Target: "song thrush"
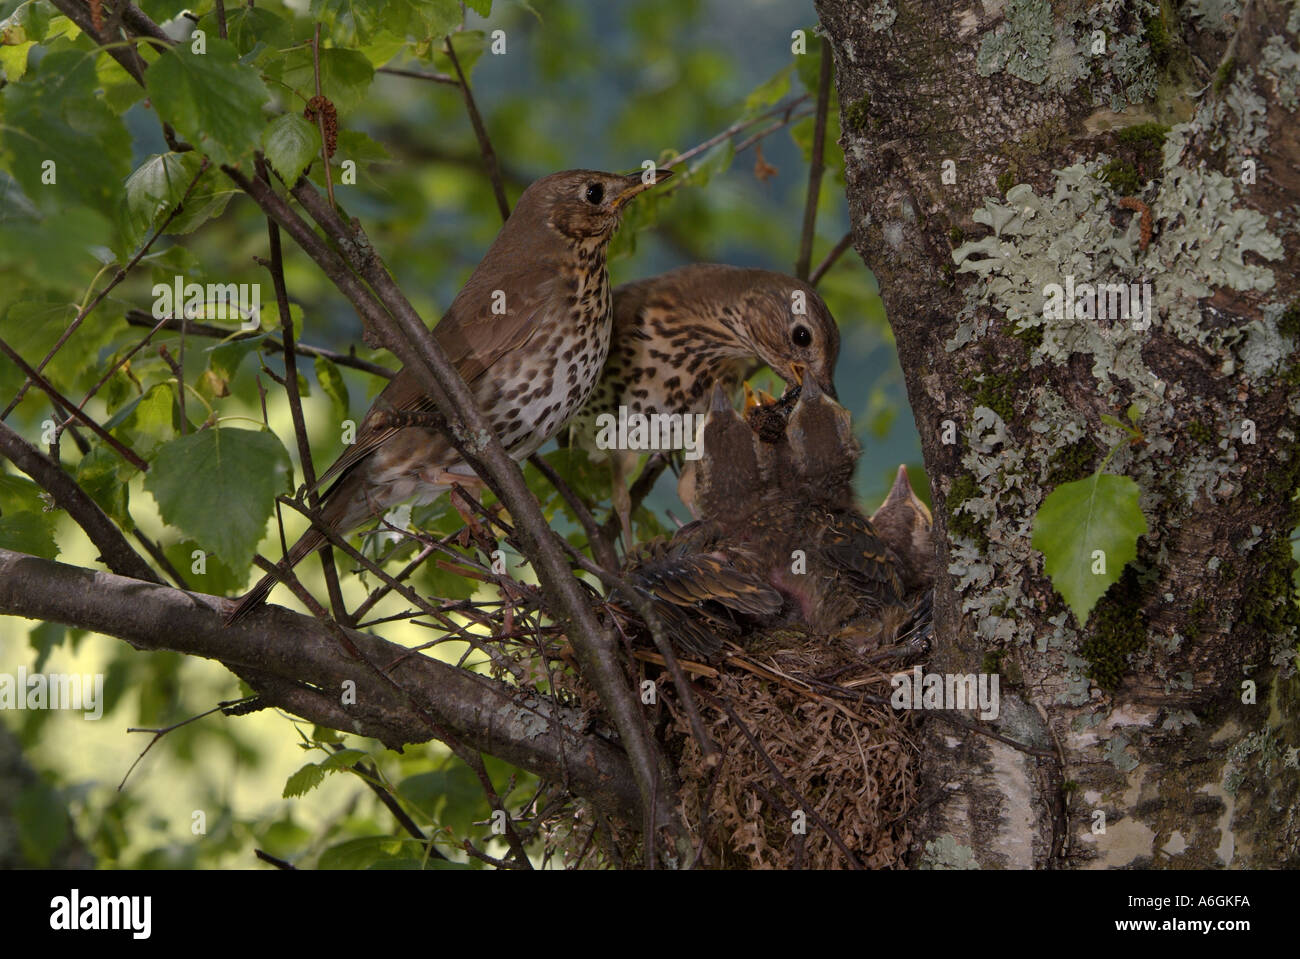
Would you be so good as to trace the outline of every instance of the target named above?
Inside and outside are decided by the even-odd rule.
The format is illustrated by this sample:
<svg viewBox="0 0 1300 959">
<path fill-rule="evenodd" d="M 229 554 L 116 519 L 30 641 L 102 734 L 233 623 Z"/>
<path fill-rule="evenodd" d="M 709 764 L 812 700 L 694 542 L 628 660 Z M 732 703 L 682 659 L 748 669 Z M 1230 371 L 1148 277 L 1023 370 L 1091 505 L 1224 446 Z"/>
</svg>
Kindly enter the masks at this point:
<svg viewBox="0 0 1300 959">
<path fill-rule="evenodd" d="M 680 529 L 670 540 L 657 539 L 637 545 L 629 557 L 627 582 L 647 595 L 667 627 L 673 642 L 687 654 L 700 659 L 710 659 L 720 650 L 722 634 L 737 634 L 750 625 L 772 620 L 784 606 L 784 598 L 762 579 L 763 555 L 753 550 L 744 534 L 746 522 L 759 506 L 762 491 L 753 433 L 731 406 L 720 383 L 716 386 L 705 426 L 696 497 L 702 517 Z"/>
<path fill-rule="evenodd" d="M 592 450 L 597 432 L 594 419 L 602 413 L 618 414 L 620 405 L 630 414 L 704 414 L 708 410 L 710 390 L 719 382 L 733 399 L 744 379 L 765 364 L 789 384 L 797 363 L 834 398 L 833 377 L 839 349 L 839 334 L 834 318 L 817 292 L 805 281 L 773 271 L 716 264 L 695 264 L 675 269 L 661 275 L 621 285 L 614 292 L 614 322 L 609 356 L 594 393 L 573 423 L 578 444 Z M 639 451 L 611 456 L 615 468 L 614 501 L 630 545 L 626 476 Z M 689 462 L 680 491 L 689 506 L 691 473 Z"/>
<path fill-rule="evenodd" d="M 702 518 L 681 528 L 669 543 L 655 543 L 635 551 L 627 580 L 650 596 L 685 652 L 710 658 L 720 649 L 720 636 L 753 628 L 798 623 L 816 633 L 842 636 L 847 629 L 856 648 L 870 648 L 888 640 L 908 617 L 894 555 L 855 504 L 851 480 L 860 451 L 849 426 L 849 413 L 822 391 L 814 378 L 806 378 L 779 439 L 760 439 L 755 431 L 761 419 L 742 420 L 718 389 L 706 425 L 696 494 Z"/>
<path fill-rule="evenodd" d="M 898 559 L 898 573 L 907 594 L 933 586 L 935 575 L 935 554 L 932 536 L 932 514 L 926 505 L 913 491 L 905 464 L 900 465 L 894 482 L 885 500 L 871 517 L 872 524 L 882 540 L 888 544 Z"/>
<path fill-rule="evenodd" d="M 541 178 L 527 188 L 487 252 L 432 333 L 458 369 L 506 450 L 517 460 L 526 458 L 557 432 L 590 395 L 607 356 L 613 316 L 605 253 L 627 201 L 671 175 L 669 171 L 624 176 L 576 169 Z M 473 482 L 474 475 L 441 432 L 429 425 L 395 425 L 395 415 L 432 417 L 436 409 L 413 375 L 403 369 L 379 395 L 360 426 L 355 443 L 319 478 L 318 489 L 333 480 L 324 497 L 323 520 L 336 530 L 347 533 L 404 500 L 428 503 L 455 484 Z M 280 565 L 289 569 L 326 542 L 325 536 L 313 527 L 290 550 Z M 232 609 L 227 621 L 238 619 L 263 600 L 277 579 L 269 573 Z"/>
</svg>

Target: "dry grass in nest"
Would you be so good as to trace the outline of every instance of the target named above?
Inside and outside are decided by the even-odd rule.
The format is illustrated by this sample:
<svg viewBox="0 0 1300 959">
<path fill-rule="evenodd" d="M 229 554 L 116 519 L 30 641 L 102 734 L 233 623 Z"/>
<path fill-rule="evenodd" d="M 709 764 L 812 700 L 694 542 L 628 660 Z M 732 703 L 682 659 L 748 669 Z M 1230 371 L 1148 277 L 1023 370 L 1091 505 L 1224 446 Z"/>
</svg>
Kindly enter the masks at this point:
<svg viewBox="0 0 1300 959">
<path fill-rule="evenodd" d="M 819 638 L 787 631 L 739 651 L 715 668 L 691 669 L 696 702 L 706 731 L 722 757 L 712 764 L 705 758 L 671 680 L 653 653 L 639 654 L 640 680 L 653 680 L 657 701 L 648 707 L 656 733 L 680 776 L 681 812 L 700 868 L 889 868 L 901 865 L 911 837 L 907 813 L 915 803 L 918 751 L 909 733 L 910 714 L 898 715 L 888 707 L 890 673 Z M 596 822 L 593 810 L 577 799 L 552 820 L 551 846 L 568 864 L 622 866 L 641 864 L 643 836 L 637 823 Z M 583 709 L 599 715 L 595 692 L 570 673 L 564 683 Z"/>
</svg>

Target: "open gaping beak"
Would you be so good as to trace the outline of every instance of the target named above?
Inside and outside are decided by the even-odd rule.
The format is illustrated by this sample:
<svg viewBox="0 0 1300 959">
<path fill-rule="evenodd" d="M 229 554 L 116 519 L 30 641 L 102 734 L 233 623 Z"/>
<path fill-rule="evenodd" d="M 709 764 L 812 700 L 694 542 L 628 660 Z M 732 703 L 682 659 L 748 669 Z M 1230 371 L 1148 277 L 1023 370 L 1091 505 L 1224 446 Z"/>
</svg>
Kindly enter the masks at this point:
<svg viewBox="0 0 1300 959">
<path fill-rule="evenodd" d="M 801 363 L 792 363 L 791 368 L 791 374 L 795 384 L 802 389 L 808 369 Z M 814 378 L 813 381 L 822 393 L 837 401 L 838 397 L 833 382 L 820 380 Z"/>
<path fill-rule="evenodd" d="M 674 175 L 672 170 L 656 168 L 653 174 L 643 170 L 625 176 L 626 187 L 616 197 L 613 205 L 616 210 L 621 208 L 635 196 L 655 186 Z"/>
</svg>

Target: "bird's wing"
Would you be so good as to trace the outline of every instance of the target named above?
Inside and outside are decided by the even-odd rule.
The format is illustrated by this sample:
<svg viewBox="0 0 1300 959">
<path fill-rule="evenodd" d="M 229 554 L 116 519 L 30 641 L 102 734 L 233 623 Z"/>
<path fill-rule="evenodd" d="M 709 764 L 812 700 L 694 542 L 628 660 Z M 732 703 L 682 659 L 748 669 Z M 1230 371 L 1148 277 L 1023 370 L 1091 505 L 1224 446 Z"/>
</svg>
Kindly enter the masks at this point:
<svg viewBox="0 0 1300 959">
<path fill-rule="evenodd" d="M 503 357 L 526 346 L 542 324 L 545 306 L 550 300 L 550 283 L 542 282 L 537 295 L 529 297 L 529 307 L 494 316 L 491 311 L 492 298 L 467 298 L 468 284 L 433 331 L 435 337 L 470 388 Z M 402 412 L 435 413 L 437 408 L 432 398 L 423 390 L 414 374 L 403 369 L 389 383 L 375 400 L 363 421 L 352 446 L 318 479 L 316 488 L 320 489 L 334 477 L 341 476 L 372 453 L 400 428 L 385 424 L 383 414 L 391 411 Z"/>
<path fill-rule="evenodd" d="M 755 616 L 776 614 L 784 603 L 781 595 L 757 576 L 738 568 L 724 555 L 717 552 L 692 551 L 677 545 L 643 561 L 629 573 L 629 580 L 657 599 L 681 607 L 691 607 L 703 610 L 708 602 L 716 603 L 732 611 Z"/>
<path fill-rule="evenodd" d="M 860 588 L 879 598 L 896 601 L 902 596 L 903 591 L 897 570 L 897 562 L 891 550 L 879 537 L 866 517 L 853 510 L 838 510 L 825 517 L 825 533 L 819 546 L 820 552 L 832 565 L 846 573 Z"/>
</svg>

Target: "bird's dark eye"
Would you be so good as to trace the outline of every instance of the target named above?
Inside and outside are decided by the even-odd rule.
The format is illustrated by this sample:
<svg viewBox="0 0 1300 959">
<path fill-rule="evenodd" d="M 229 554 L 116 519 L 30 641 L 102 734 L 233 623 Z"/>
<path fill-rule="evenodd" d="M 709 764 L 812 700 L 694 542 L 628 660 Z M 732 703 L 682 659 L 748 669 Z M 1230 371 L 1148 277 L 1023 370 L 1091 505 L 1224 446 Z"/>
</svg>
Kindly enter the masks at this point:
<svg viewBox="0 0 1300 959">
<path fill-rule="evenodd" d="M 585 194 L 585 199 L 590 203 L 594 205 L 599 205 L 603 201 L 604 195 L 604 189 L 601 184 L 596 183 L 588 185 Z"/>
<path fill-rule="evenodd" d="M 797 325 L 792 332 L 792 340 L 797 346 L 806 347 L 810 345 L 812 341 L 812 335 L 807 326 Z"/>
</svg>

